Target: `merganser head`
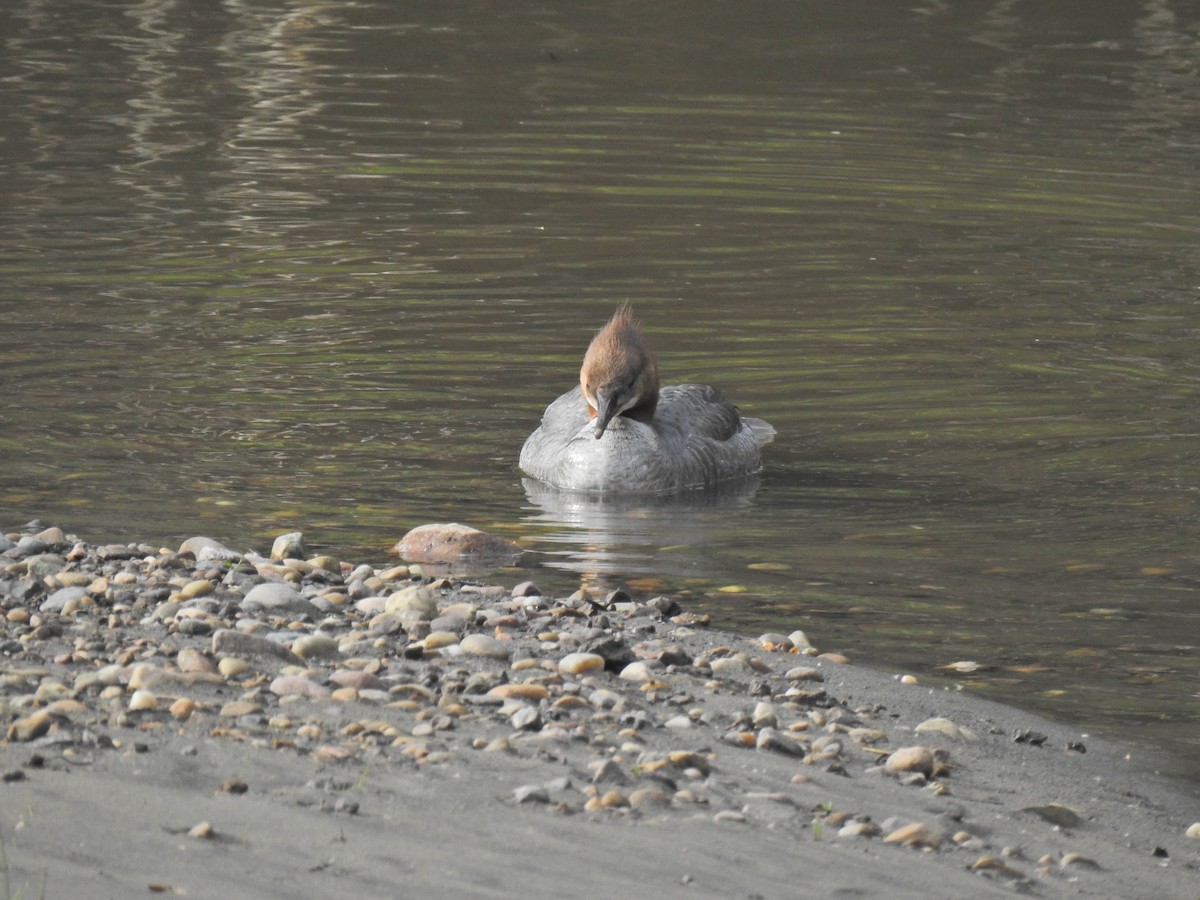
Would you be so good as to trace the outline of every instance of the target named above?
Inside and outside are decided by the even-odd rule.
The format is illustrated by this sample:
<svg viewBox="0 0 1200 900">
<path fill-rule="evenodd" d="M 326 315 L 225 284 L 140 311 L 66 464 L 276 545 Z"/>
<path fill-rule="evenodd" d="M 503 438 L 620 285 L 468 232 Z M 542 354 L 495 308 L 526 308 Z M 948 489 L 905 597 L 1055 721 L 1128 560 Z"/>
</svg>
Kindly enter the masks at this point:
<svg viewBox="0 0 1200 900">
<path fill-rule="evenodd" d="M 582 392 L 589 405 L 589 415 L 594 418 L 593 434 L 600 439 L 614 416 L 621 415 L 647 422 L 652 419 L 658 401 L 659 381 L 655 360 L 634 320 L 631 308 L 626 304 L 620 307 L 610 320 L 594 337 L 585 355 L 580 374 Z"/>
</svg>

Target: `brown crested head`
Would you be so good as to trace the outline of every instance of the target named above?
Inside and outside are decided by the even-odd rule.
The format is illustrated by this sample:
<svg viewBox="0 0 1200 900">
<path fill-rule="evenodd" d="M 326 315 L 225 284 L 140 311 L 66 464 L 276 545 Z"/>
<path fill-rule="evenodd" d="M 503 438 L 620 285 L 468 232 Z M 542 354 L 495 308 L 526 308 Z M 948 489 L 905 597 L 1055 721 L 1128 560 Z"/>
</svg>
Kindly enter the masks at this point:
<svg viewBox="0 0 1200 900">
<path fill-rule="evenodd" d="M 596 439 L 601 437 L 614 416 L 621 415 L 648 422 L 653 416 L 658 401 L 659 381 L 655 360 L 635 320 L 630 306 L 624 303 L 610 320 L 594 337 L 585 355 L 580 374 L 582 392 L 589 405 L 589 413 L 594 419 L 594 432 Z"/>
</svg>

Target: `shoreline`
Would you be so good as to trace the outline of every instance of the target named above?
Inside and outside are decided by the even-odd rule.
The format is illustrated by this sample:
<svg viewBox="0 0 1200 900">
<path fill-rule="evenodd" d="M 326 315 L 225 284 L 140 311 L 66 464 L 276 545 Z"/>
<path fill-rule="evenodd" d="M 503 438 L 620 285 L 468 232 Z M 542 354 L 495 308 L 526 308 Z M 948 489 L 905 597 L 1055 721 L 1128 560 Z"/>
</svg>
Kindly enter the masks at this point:
<svg viewBox="0 0 1200 900">
<path fill-rule="evenodd" d="M 1125 747 L 986 699 L 900 680 L 817 652 L 800 632 L 751 639 L 709 627 L 664 597 L 642 602 L 624 595 L 543 597 L 532 583 L 503 586 L 418 576 L 403 564 L 384 569 L 279 549 L 279 560 L 237 553 L 211 540 L 192 539 L 176 552 L 139 544 L 90 545 L 48 528 L 21 550 L 0 539 L 0 601 L 4 606 L 0 833 L 8 895 L 118 897 L 152 893 L 245 897 L 342 896 L 348 891 L 422 891 L 437 896 L 559 895 L 603 898 L 648 890 L 667 896 L 886 895 L 896 897 L 1088 896 L 1195 897 L 1200 855 L 1200 807 L 1175 784 L 1148 771 Z"/>
</svg>

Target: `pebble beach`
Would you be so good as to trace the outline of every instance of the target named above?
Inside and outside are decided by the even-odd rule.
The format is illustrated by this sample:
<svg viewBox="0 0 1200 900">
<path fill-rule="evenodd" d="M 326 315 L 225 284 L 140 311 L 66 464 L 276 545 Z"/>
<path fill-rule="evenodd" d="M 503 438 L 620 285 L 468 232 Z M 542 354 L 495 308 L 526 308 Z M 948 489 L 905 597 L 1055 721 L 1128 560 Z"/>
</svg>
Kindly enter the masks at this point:
<svg viewBox="0 0 1200 900">
<path fill-rule="evenodd" d="M 86 543 L 56 527 L 34 523 L 0 537 L 0 798 L 0 881 L 6 898 L 171 896 L 252 898 L 389 896 L 610 898 L 620 896 L 785 898 L 799 896 L 1200 898 L 1200 806 L 1195 791 L 1157 776 L 1146 748 L 1103 741 L 1028 713 L 898 673 L 876 672 L 828 651 L 797 622 L 756 637 L 726 633 L 668 596 L 642 597 L 619 590 L 546 597 L 532 580 L 496 585 L 434 574 L 404 561 L 381 566 L 306 553 L 302 534 L 282 535 L 263 556 L 199 536 L 170 549 L 136 542 Z"/>
</svg>

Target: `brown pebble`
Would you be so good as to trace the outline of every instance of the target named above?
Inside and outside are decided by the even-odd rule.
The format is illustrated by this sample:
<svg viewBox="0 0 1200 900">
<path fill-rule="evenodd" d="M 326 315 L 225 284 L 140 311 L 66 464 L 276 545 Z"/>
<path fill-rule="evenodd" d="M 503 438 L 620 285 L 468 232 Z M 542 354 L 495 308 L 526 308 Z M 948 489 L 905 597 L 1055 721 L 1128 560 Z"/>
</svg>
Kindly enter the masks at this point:
<svg viewBox="0 0 1200 900">
<path fill-rule="evenodd" d="M 195 709 L 196 705 L 191 699 L 182 697 L 175 700 L 169 708 L 170 714 L 175 718 L 182 721 L 188 719 Z"/>
<path fill-rule="evenodd" d="M 898 749 L 889 756 L 884 764 L 886 771 L 893 773 L 908 772 L 919 772 L 928 777 L 933 774 L 935 759 L 934 752 L 923 746 L 913 746 Z"/>
<path fill-rule="evenodd" d="M 307 678 L 297 675 L 281 675 L 273 680 L 270 684 L 269 690 L 278 696 L 293 694 L 309 697 L 315 699 L 322 699 L 328 697 L 330 693 L 328 689 Z"/>
<path fill-rule="evenodd" d="M 243 794 L 248 791 L 248 786 L 246 782 L 236 778 L 231 778 L 221 783 L 218 789 L 218 793 L 225 793 L 237 795 Z"/>
<path fill-rule="evenodd" d="M 600 799 L 600 803 L 602 807 L 607 809 L 629 807 L 629 800 L 624 793 L 616 789 L 610 789 L 603 794 Z"/>
<path fill-rule="evenodd" d="M 936 835 L 931 832 L 927 826 L 919 822 L 915 822 L 901 827 L 888 834 L 883 840 L 884 843 L 900 843 L 906 846 L 918 846 L 936 849 L 940 843 Z"/>
<path fill-rule="evenodd" d="M 227 702 L 221 709 L 219 715 L 224 718 L 239 718 L 246 715 L 250 715 L 262 712 L 261 706 L 250 701 L 240 700 Z"/>
<path fill-rule="evenodd" d="M 981 857 L 969 867 L 976 871 L 992 871 L 1009 878 L 1025 879 L 1025 873 L 1009 865 L 1001 859 L 990 855 L 986 855 Z"/>
<path fill-rule="evenodd" d="M 53 723 L 53 717 L 42 711 L 38 711 L 27 717 L 14 721 L 7 730 L 7 740 L 11 742 L 27 742 L 43 736 L 50 728 Z"/>
<path fill-rule="evenodd" d="M 354 688 L 359 690 L 366 689 L 385 689 L 386 685 L 377 675 L 365 669 L 338 669 L 330 674 L 330 681 L 342 687 Z"/>
<path fill-rule="evenodd" d="M 176 656 L 176 664 L 182 672 L 214 673 L 218 670 L 211 661 L 199 651 L 192 648 L 182 648 Z"/>
<path fill-rule="evenodd" d="M 549 690 L 543 685 L 524 683 L 507 683 L 492 687 L 486 695 L 510 699 L 522 699 L 538 701 L 548 698 Z"/>
</svg>

